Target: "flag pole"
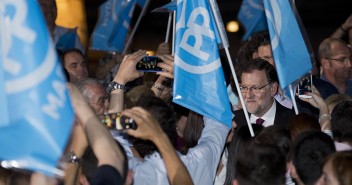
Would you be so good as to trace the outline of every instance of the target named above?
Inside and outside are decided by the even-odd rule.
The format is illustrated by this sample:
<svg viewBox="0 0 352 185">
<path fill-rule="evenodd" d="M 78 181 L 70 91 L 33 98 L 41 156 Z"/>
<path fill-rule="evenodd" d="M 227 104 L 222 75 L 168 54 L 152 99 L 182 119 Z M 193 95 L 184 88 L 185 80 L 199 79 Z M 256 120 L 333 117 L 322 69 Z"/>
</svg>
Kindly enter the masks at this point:
<svg viewBox="0 0 352 185">
<path fill-rule="evenodd" d="M 298 111 L 297 104 L 295 99 L 295 95 L 292 87 L 292 84 L 289 85 L 289 90 L 290 92 L 293 105 L 296 116 L 299 112 Z"/>
<path fill-rule="evenodd" d="M 126 45 L 122 53 L 122 55 L 125 55 L 129 48 L 131 44 L 132 40 L 139 25 L 142 18 L 147 10 L 148 6 L 149 6 L 150 0 L 147 0 L 141 12 L 135 25 Z"/>
<path fill-rule="evenodd" d="M 229 46 L 222 20 L 221 23 L 219 20 L 221 19 L 219 10 L 218 9 L 216 2 L 213 0 L 209 0 L 212 12 L 214 16 L 216 24 L 216 26 L 219 32 L 220 36 L 221 39 L 224 44 L 224 47 L 226 54 L 230 67 L 235 83 L 237 91 L 239 92 L 238 94 L 240 98 L 240 100 L 243 106 L 242 106 L 249 130 L 252 137 L 255 137 L 252 126 L 249 120 L 249 117 L 246 106 L 245 105 L 242 94 L 240 92 L 239 84 L 236 73 L 234 69 L 233 63 L 229 52 Z"/>
<path fill-rule="evenodd" d="M 171 12 L 169 12 L 168 22 L 166 35 L 165 42 L 166 43 L 168 43 L 169 39 L 170 30 L 171 26 L 171 22 L 174 21 L 172 19 L 173 15 L 173 11 Z"/>
</svg>

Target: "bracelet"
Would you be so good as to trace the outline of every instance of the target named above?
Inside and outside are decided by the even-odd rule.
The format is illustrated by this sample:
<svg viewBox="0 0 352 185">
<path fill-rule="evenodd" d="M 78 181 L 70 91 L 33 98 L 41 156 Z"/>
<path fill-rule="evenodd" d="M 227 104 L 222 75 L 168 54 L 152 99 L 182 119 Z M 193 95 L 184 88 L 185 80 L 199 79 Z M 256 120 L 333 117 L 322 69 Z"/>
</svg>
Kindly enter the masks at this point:
<svg viewBox="0 0 352 185">
<path fill-rule="evenodd" d="M 154 83 L 153 86 L 155 88 L 160 91 L 163 91 L 164 87 L 164 85 L 162 85 L 160 86 Z"/>
<path fill-rule="evenodd" d="M 321 122 L 324 117 L 328 117 L 330 121 L 331 117 L 330 114 L 324 114 L 320 116 L 319 119 L 319 123 L 321 123 Z"/>
<path fill-rule="evenodd" d="M 345 30 L 342 26 L 338 27 L 344 32 L 347 32 L 346 28 Z"/>
<path fill-rule="evenodd" d="M 125 93 L 126 91 L 126 86 L 118 83 L 114 81 L 112 81 L 108 86 L 108 91 L 110 92 L 118 89 L 122 89 Z"/>
</svg>

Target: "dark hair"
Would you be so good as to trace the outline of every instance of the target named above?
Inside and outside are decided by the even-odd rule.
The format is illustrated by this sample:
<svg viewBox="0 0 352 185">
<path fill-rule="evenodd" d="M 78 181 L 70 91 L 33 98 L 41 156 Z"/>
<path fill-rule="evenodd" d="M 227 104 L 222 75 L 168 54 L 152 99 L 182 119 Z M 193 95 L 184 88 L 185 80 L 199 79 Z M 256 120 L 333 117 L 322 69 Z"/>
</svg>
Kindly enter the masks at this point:
<svg viewBox="0 0 352 185">
<path fill-rule="evenodd" d="M 256 70 L 263 71 L 265 72 L 267 80 L 272 83 L 277 82 L 278 84 L 278 78 L 277 73 L 275 69 L 270 63 L 263 59 L 258 58 L 249 61 L 245 64 L 241 66 L 240 73 L 240 75 L 241 77 L 243 73 L 250 73 Z"/>
<path fill-rule="evenodd" d="M 285 180 L 286 167 L 286 163 L 284 155 L 280 152 L 278 148 L 272 145 L 265 145 L 257 144 L 253 142 L 246 147 L 242 148 L 239 152 L 237 161 L 235 178 L 236 178 L 239 184 L 252 185 L 260 185 L 265 184 L 276 185 L 280 185 L 284 184 Z"/>
<path fill-rule="evenodd" d="M 64 51 L 61 51 L 60 61 L 61 61 L 63 66 L 65 66 L 65 56 L 66 54 L 74 52 L 80 54 L 83 58 L 87 58 L 86 57 L 82 52 L 82 51 L 76 48 L 70 48 L 72 49 L 68 49 Z"/>
<path fill-rule="evenodd" d="M 125 103 L 125 107 L 126 109 L 134 107 L 136 103 L 137 103 L 140 98 L 147 98 L 151 96 L 151 97 L 155 96 L 154 92 L 149 88 L 148 87 L 143 85 L 139 85 L 134 87 L 127 92 L 126 93 L 124 99 Z"/>
<path fill-rule="evenodd" d="M 225 185 L 232 185 L 233 179 L 234 181 L 236 171 L 235 169 L 237 162 L 237 156 L 238 152 L 242 150 L 246 146 L 255 138 L 251 137 L 249 129 L 247 125 L 243 125 L 238 128 L 236 128 L 234 135 L 228 147 L 228 155 L 227 170 L 226 174 Z M 252 124 L 252 126 L 255 136 L 263 129 L 263 126 Z"/>
<path fill-rule="evenodd" d="M 291 137 L 289 131 L 285 128 L 281 126 L 276 125 L 272 125 L 272 126 L 267 127 L 262 130 L 255 139 L 255 142 L 260 144 L 273 145 L 279 148 L 280 152 L 285 156 L 287 162 L 289 158 L 289 154 L 291 146 Z"/>
<path fill-rule="evenodd" d="M 331 113 L 331 128 L 333 133 L 334 139 L 338 141 L 339 142 L 351 142 L 352 140 L 352 102 L 350 101 L 343 101 L 335 106 Z"/>
<path fill-rule="evenodd" d="M 335 146 L 331 138 L 326 134 L 320 131 L 306 131 L 297 136 L 297 137 L 293 144 L 293 149 L 291 155 L 293 164 L 294 164 L 297 173 L 301 181 L 306 185 L 312 185 L 318 180 L 321 175 L 321 166 L 323 162 L 325 157 L 332 153 L 336 151 Z"/>
<path fill-rule="evenodd" d="M 83 175 L 85 175 L 88 181 L 91 181 L 98 167 L 98 161 L 94 153 L 94 152 L 90 146 L 88 146 L 84 153 L 82 157 L 81 164 L 82 171 Z M 121 144 L 117 141 L 115 141 L 116 144 L 121 151 L 123 155 L 124 159 L 122 162 L 123 162 L 123 171 L 121 175 L 121 176 L 125 182 L 127 176 L 128 170 L 128 161 L 126 153 L 124 149 Z"/>
<path fill-rule="evenodd" d="M 183 136 L 184 141 L 184 145 L 181 151 L 183 154 L 187 154 L 189 148 L 195 147 L 198 143 L 198 141 L 201 136 L 204 126 L 204 121 L 203 116 L 193 111 L 189 111 L 189 113 L 187 117 L 187 121 L 184 129 Z"/>
<path fill-rule="evenodd" d="M 291 135 L 291 137 L 293 140 L 301 133 L 305 131 L 312 130 L 320 131 L 321 129 L 320 125 L 317 119 L 313 116 L 306 113 L 302 113 L 302 112 L 300 113 L 289 120 L 288 125 L 288 129 Z"/>
<path fill-rule="evenodd" d="M 154 116 L 155 118 L 159 123 L 164 132 L 167 134 L 174 147 L 177 134 L 176 131 L 176 123 L 175 114 L 173 110 L 161 99 L 156 97 L 149 97 L 147 98 L 140 98 L 136 104 L 136 106 L 139 106 L 147 110 L 150 114 Z M 134 148 L 137 150 L 141 157 L 144 157 L 148 155 L 153 153 L 154 151 L 158 151 L 156 146 L 155 146 L 153 142 L 132 137 L 131 141 L 132 141 Z"/>
<path fill-rule="evenodd" d="M 271 44 L 270 36 L 268 31 L 264 31 L 262 32 L 258 32 L 253 34 L 250 38 L 248 42 L 249 42 L 251 46 L 252 44 L 252 47 L 257 49 L 261 46 L 265 46 L 266 45 Z"/>
</svg>

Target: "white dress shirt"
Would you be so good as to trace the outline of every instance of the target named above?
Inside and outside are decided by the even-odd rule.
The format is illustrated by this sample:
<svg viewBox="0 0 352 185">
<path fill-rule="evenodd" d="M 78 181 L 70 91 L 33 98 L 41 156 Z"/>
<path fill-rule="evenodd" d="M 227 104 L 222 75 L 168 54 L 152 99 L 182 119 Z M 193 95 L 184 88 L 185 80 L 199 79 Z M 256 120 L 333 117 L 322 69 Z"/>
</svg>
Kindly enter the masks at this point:
<svg viewBox="0 0 352 185">
<path fill-rule="evenodd" d="M 261 118 L 266 121 L 264 121 L 263 126 L 266 127 L 273 125 L 274 123 L 276 112 L 276 101 L 274 101 L 270 109 L 269 109 Z M 250 122 L 252 123 L 256 123 L 256 121 L 259 117 L 258 117 L 253 114 L 251 114 L 250 117 Z"/>
<path fill-rule="evenodd" d="M 227 136 L 228 132 L 230 128 L 220 123 L 210 119 L 204 117 L 205 126 L 202 132 L 201 138 L 199 140 L 197 146 L 189 149 L 187 155 L 183 155 L 179 154 L 181 159 L 187 168 L 189 172 L 194 184 L 205 185 L 212 185 L 215 179 L 216 171 Z M 162 159 L 159 154 L 156 152 L 146 157 L 144 161 L 141 161 L 135 158 L 129 161 L 130 167 L 134 172 L 134 184 L 139 185 L 165 185 L 169 184 L 164 163 Z"/>
</svg>

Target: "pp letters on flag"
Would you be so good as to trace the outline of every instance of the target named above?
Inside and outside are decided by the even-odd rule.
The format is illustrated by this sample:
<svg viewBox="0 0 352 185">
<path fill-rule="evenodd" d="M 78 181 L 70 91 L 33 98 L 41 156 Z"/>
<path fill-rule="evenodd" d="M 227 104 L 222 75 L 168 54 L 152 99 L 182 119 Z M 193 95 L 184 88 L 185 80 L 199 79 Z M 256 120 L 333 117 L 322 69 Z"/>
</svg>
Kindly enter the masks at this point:
<svg viewBox="0 0 352 185">
<path fill-rule="evenodd" d="M 56 169 L 58 161 L 62 154 L 71 130 L 73 118 L 73 113 L 66 87 L 66 82 L 51 39 L 45 25 L 45 22 L 36 0 L 2 0 L 0 3 L 0 40 L 0 98 L 1 102 L 0 107 L 0 158 L 2 166 L 7 167 L 15 167 L 38 171 L 50 175 L 56 174 L 63 175 L 61 171 Z"/>
<path fill-rule="evenodd" d="M 176 18 L 175 61 L 174 102 L 179 104 L 203 115 L 216 120 L 225 124 L 231 127 L 231 116 L 230 105 L 227 93 L 217 45 L 218 44 L 215 25 L 212 14 L 209 7 L 208 1 L 200 1 L 182 0 L 177 2 Z"/>
</svg>

